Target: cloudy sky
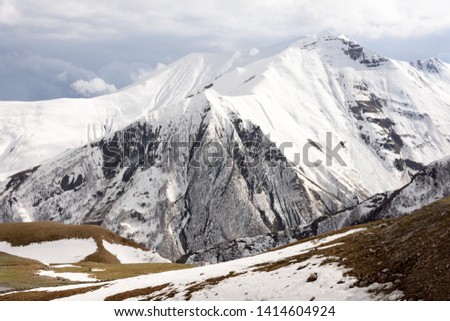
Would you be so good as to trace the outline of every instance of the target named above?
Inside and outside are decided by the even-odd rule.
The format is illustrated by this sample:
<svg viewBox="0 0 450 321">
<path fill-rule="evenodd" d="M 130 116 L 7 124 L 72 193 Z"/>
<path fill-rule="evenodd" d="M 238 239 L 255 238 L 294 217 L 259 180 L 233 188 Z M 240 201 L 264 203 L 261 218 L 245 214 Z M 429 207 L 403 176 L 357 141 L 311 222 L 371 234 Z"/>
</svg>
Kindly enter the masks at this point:
<svg viewBox="0 0 450 321">
<path fill-rule="evenodd" d="M 385 56 L 409 61 L 414 59 L 435 57 L 450 63 L 450 6 L 447 0 L 382 0 L 372 1 L 350 0 L 196 0 L 107 0 L 0 0 L 0 100 L 33 100 L 63 97 L 87 97 L 114 91 L 143 77 L 151 71 L 194 51 L 229 51 L 269 45 L 328 29 L 344 34 Z"/>
</svg>

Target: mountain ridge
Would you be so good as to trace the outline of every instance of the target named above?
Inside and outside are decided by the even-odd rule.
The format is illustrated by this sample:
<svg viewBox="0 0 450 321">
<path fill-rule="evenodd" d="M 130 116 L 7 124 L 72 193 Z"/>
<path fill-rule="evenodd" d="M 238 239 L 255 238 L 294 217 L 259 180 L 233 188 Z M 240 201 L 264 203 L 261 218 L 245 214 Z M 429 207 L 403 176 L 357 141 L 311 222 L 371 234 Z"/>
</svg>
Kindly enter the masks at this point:
<svg viewBox="0 0 450 321">
<path fill-rule="evenodd" d="M 421 70 L 408 63 L 385 58 L 345 37 L 325 33 L 301 39 L 286 47 L 256 50 L 231 55 L 197 54 L 190 55 L 151 75 L 144 81 L 111 95 L 85 100 L 64 100 L 26 104 L 0 103 L 0 132 L 6 133 L 0 143 L 2 171 L 26 169 L 0 184 L 0 221 L 46 220 L 51 219 L 71 223 L 97 223 L 156 250 L 175 261 L 186 253 L 236 239 L 278 232 L 313 222 L 323 214 L 331 214 L 356 205 L 375 194 L 399 188 L 429 163 L 450 154 L 450 136 L 447 129 L 450 124 L 450 82 L 445 67 L 439 75 Z M 191 160 L 201 160 L 210 145 L 215 143 L 227 161 L 216 166 L 194 165 Z M 257 165 L 250 166 L 248 162 L 252 155 L 259 156 Z M 174 155 L 173 143 L 182 143 L 183 147 Z M 345 166 L 331 157 L 337 151 Z M 310 165 L 317 160 L 322 161 L 322 166 Z M 64 114 L 57 106 L 65 103 Z"/>
</svg>

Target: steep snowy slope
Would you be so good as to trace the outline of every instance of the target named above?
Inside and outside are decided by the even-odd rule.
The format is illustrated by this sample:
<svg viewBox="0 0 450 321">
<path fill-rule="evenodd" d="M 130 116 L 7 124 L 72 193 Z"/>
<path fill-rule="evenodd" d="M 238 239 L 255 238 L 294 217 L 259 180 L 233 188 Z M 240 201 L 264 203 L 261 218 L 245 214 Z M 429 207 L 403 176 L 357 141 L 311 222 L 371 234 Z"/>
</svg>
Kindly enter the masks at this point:
<svg viewBox="0 0 450 321">
<path fill-rule="evenodd" d="M 96 223 L 158 250 L 163 256 L 175 260 L 187 253 L 239 238 L 250 237 L 304 226 L 321 216 L 352 207 L 373 194 L 395 189 L 407 183 L 413 175 L 427 164 L 450 153 L 450 68 L 437 60 L 432 64 L 411 64 L 382 57 L 343 36 L 321 33 L 286 45 L 234 54 L 192 54 L 153 74 L 146 80 L 112 95 L 86 100 L 62 100 L 32 103 L 1 103 L 0 108 L 1 153 L 0 171 L 4 173 L 27 169 L 8 178 L 0 186 L 0 221 L 57 220 L 69 223 Z"/>
<path fill-rule="evenodd" d="M 353 152 L 350 156 L 352 168 L 366 160 L 366 155 L 361 156 L 361 138 L 372 146 L 371 154 L 379 154 L 378 158 L 392 158 L 390 162 L 380 162 L 390 172 L 392 160 L 399 159 L 395 164 L 400 169 L 414 164 L 405 164 L 400 160 L 409 158 L 424 165 L 440 157 L 448 148 L 448 133 L 444 132 L 448 121 L 450 70 L 448 65 L 436 59 L 408 64 L 381 57 L 345 37 L 325 32 L 314 36 L 303 38 L 294 43 L 230 54 L 192 54 L 153 74 L 149 78 L 110 95 L 89 99 L 66 99 L 29 103 L 0 102 L 0 178 L 33 167 L 69 148 L 78 147 L 124 127 L 146 115 L 150 111 L 169 108 L 186 97 L 201 91 L 213 82 L 212 92 L 223 99 L 222 103 L 258 125 L 277 142 L 293 142 L 299 152 L 308 139 L 324 143 L 326 131 L 331 131 L 336 137 L 350 142 Z M 393 178 L 392 182 L 376 183 L 369 193 L 385 191 L 387 185 L 398 187 L 402 185 Z M 294 154 L 294 148 L 289 148 L 285 153 Z M 371 187 L 371 182 L 364 182 L 364 187 Z M 370 165 L 380 166 L 378 159 Z M 402 145 L 407 146 L 399 152 L 395 152 Z M 410 150 L 411 145 L 419 150 Z"/>
<path fill-rule="evenodd" d="M 231 72 L 216 81 L 212 91 L 207 92 L 222 97 L 223 102 L 244 119 L 251 119 L 278 145 L 284 142 L 293 142 L 293 148 L 286 149 L 285 155 L 293 161 L 293 152 L 303 152 L 302 148 L 309 140 L 325 147 L 326 132 L 331 132 L 335 141 L 345 141 L 346 148 L 341 150 L 341 155 L 348 166 L 344 167 L 335 162 L 331 168 L 310 168 L 303 166 L 309 178 L 321 185 L 326 185 L 328 170 L 339 176 L 342 183 L 353 188 L 359 184 L 371 194 L 399 187 L 409 181 L 409 172 L 414 172 L 424 165 L 449 153 L 450 143 L 449 123 L 450 119 L 449 68 L 443 63 L 439 74 L 432 74 L 417 69 L 406 63 L 385 59 L 345 38 L 325 34 L 300 40 L 279 54 Z M 311 151 L 311 160 L 324 159 L 323 154 L 316 149 Z M 236 84 L 235 79 L 242 79 L 241 83 L 230 89 L 230 84 Z M 253 77 L 249 82 L 243 83 Z"/>
<path fill-rule="evenodd" d="M 182 100 L 191 93 L 201 89 L 222 74 L 232 69 L 280 51 L 288 45 L 278 45 L 258 51 L 258 55 L 254 57 L 253 51 L 218 54 L 212 54 L 202 53 L 189 55 L 175 62 L 166 68 L 152 73 L 146 80 L 136 83 L 113 94 L 89 99 L 60 99 L 47 101 L 29 102 L 0 102 L 0 181 L 12 174 L 35 166 L 67 149 L 81 146 L 91 141 L 96 141 L 106 135 L 122 128 L 139 119 L 144 118 L 147 112 L 170 106 Z"/>
</svg>

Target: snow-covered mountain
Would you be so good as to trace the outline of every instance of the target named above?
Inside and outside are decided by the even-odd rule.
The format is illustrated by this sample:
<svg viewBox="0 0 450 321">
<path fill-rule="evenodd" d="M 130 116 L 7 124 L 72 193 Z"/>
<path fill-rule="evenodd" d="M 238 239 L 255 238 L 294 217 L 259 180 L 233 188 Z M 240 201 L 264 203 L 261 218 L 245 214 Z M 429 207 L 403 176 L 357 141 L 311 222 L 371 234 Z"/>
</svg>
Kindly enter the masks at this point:
<svg viewBox="0 0 450 321">
<path fill-rule="evenodd" d="M 352 207 L 376 193 L 397 189 L 409 182 L 412 176 L 430 162 L 450 154 L 450 66 L 437 60 L 409 63 L 385 58 L 343 36 L 323 33 L 314 36 L 302 38 L 293 43 L 229 54 L 192 54 L 154 73 L 147 79 L 113 94 L 92 99 L 0 104 L 0 172 L 4 177 L 14 173 L 0 185 L 0 221 L 56 220 L 68 223 L 98 223 L 120 234 L 157 249 L 162 256 L 175 260 L 187 253 L 231 240 L 304 226 L 320 217 Z M 310 166 L 316 160 L 323 161 L 321 166 Z"/>
</svg>

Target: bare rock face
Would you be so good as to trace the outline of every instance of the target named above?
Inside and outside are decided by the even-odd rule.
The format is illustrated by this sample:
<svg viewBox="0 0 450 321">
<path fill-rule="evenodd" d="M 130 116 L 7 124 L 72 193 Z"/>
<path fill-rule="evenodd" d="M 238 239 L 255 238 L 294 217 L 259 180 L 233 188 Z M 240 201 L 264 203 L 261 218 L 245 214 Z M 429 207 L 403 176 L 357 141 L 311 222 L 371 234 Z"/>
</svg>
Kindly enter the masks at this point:
<svg viewBox="0 0 450 321">
<path fill-rule="evenodd" d="M 163 256 L 176 260 L 185 254 L 238 238 L 249 237 L 286 230 L 314 220 L 318 215 L 320 206 L 334 207 L 339 204 L 322 204 L 311 200 L 312 191 L 306 188 L 296 169 L 263 133 L 259 127 L 232 114 L 225 118 L 218 117 L 207 102 L 197 110 L 196 122 L 180 122 L 182 127 L 164 123 L 158 125 L 142 122 L 136 123 L 100 141 L 67 153 L 63 157 L 26 173 L 12 177 L 2 190 L 1 207 L 2 221 L 36 220 L 54 220 L 75 224 L 98 224 L 156 250 Z M 28 216 L 24 217 L 17 215 L 24 207 Z"/>
<path fill-rule="evenodd" d="M 398 217 L 413 212 L 413 211 L 450 195 L 450 158 L 446 157 L 427 166 L 422 170 L 415 174 L 409 183 L 397 190 L 377 194 L 358 205 L 349 209 L 335 213 L 332 215 L 320 217 L 314 222 L 303 229 L 303 233 L 308 236 L 315 235 L 339 229 L 345 227 L 388 218 Z"/>
<path fill-rule="evenodd" d="M 408 184 L 397 190 L 375 195 L 354 207 L 328 215 L 322 215 L 310 223 L 278 232 L 238 239 L 209 247 L 199 251 L 194 251 L 183 256 L 179 261 L 194 264 L 205 261 L 215 263 L 232 260 L 265 252 L 276 247 L 282 246 L 294 241 L 355 225 L 405 215 L 445 197 L 450 196 L 450 158 L 445 158 L 431 164 L 416 174 Z M 369 248 L 369 253 L 375 253 L 375 249 Z M 386 224 L 379 225 L 384 228 Z"/>
</svg>

